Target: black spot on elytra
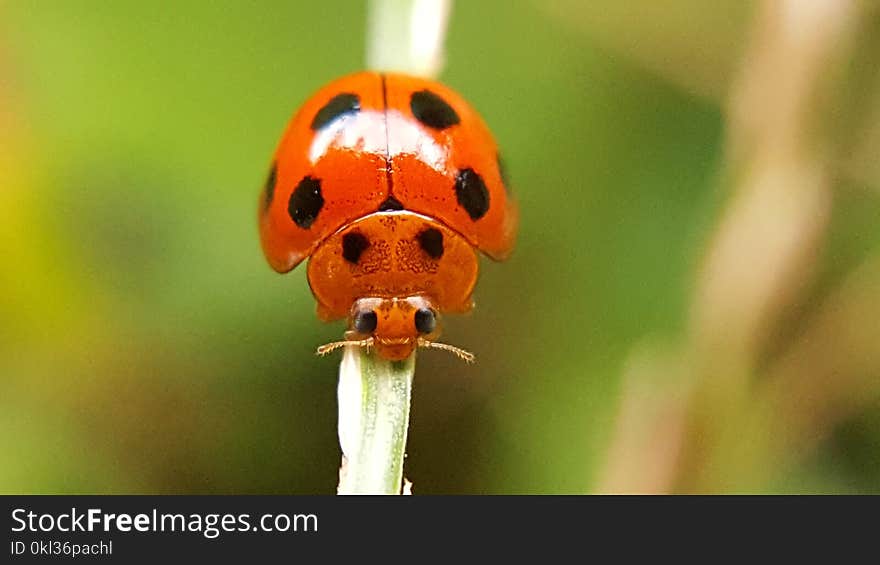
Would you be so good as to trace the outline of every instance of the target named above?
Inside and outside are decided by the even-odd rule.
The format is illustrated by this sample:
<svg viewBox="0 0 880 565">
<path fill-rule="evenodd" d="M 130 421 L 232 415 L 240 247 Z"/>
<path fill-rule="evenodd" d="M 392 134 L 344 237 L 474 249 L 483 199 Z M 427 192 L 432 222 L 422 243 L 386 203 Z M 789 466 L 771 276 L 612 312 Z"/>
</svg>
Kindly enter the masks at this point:
<svg viewBox="0 0 880 565">
<path fill-rule="evenodd" d="M 321 180 L 306 175 L 298 184 L 291 195 L 288 204 L 288 212 L 291 218 L 300 228 L 307 229 L 313 224 L 324 204 L 324 200 L 321 191 Z"/>
<path fill-rule="evenodd" d="M 274 195 L 277 178 L 277 164 L 273 162 L 264 186 L 264 208 L 268 209 L 272 202 Z"/>
<path fill-rule="evenodd" d="M 360 99 L 356 94 L 350 93 L 342 93 L 334 97 L 323 106 L 316 114 L 311 124 L 311 129 L 317 131 L 338 118 L 344 115 L 354 113 L 360 111 Z"/>
<path fill-rule="evenodd" d="M 371 310 L 364 311 L 360 311 L 354 316 L 353 325 L 356 331 L 362 334 L 370 334 L 377 328 L 378 322 L 378 318 L 376 312 Z"/>
<path fill-rule="evenodd" d="M 441 130 L 460 123 L 460 118 L 454 109 L 444 100 L 436 94 L 428 90 L 423 90 L 415 92 L 411 95 L 410 106 L 414 116 L 421 122 L 430 127 Z"/>
<path fill-rule="evenodd" d="M 437 228 L 428 228 L 420 233 L 417 237 L 420 246 L 432 259 L 438 259 L 442 257 L 444 252 L 443 235 Z"/>
<path fill-rule="evenodd" d="M 416 311 L 414 319 L 416 330 L 423 334 L 428 334 L 433 332 L 436 328 L 436 316 L 432 310 L 425 308 L 421 308 Z"/>
<path fill-rule="evenodd" d="M 404 209 L 403 204 L 393 196 L 389 196 L 379 206 L 378 211 L 399 211 Z"/>
<path fill-rule="evenodd" d="M 474 222 L 480 219 L 488 212 L 489 206 L 489 193 L 483 179 L 473 169 L 467 168 L 459 171 L 456 177 L 455 190 L 458 203 L 462 206 Z"/>
<path fill-rule="evenodd" d="M 364 250 L 366 250 L 369 246 L 369 241 L 364 235 L 358 232 L 350 232 L 343 236 L 342 246 L 343 250 L 342 253 L 345 260 L 353 264 L 357 264 Z"/>
</svg>

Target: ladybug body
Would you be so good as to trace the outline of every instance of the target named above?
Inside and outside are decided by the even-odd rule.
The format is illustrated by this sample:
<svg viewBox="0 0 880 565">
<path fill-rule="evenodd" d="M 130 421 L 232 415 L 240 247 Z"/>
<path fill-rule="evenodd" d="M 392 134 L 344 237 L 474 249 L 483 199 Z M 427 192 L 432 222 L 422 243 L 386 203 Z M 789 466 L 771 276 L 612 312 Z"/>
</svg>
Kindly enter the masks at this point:
<svg viewBox="0 0 880 565">
<path fill-rule="evenodd" d="M 470 361 L 470 354 L 433 341 L 439 334 L 438 312 L 466 312 L 472 308 L 471 296 L 478 274 L 477 249 L 500 261 L 512 250 L 517 224 L 517 208 L 503 178 L 497 146 L 482 119 L 460 96 L 438 82 L 403 75 L 362 72 L 339 79 L 320 90 L 294 116 L 281 140 L 261 198 L 259 219 L 262 248 L 272 268 L 285 273 L 309 256 L 308 279 L 322 320 L 349 319 L 348 339 L 318 349 L 321 354 L 346 344 L 372 346 L 384 357 L 395 361 L 408 357 L 417 346 L 449 349 Z"/>
</svg>

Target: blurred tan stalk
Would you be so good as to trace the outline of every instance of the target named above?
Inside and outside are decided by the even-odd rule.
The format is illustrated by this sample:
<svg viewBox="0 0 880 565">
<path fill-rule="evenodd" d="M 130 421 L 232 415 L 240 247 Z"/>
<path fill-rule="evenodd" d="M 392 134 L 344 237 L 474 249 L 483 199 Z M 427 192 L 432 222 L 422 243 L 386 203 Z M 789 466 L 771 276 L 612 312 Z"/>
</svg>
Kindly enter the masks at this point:
<svg viewBox="0 0 880 565">
<path fill-rule="evenodd" d="M 680 351 L 636 355 L 624 375 L 622 406 L 605 466 L 595 487 L 600 492 L 737 492 L 758 490 L 816 438 L 822 437 L 841 416 L 864 403 L 863 393 L 879 391 L 861 378 L 869 366 L 877 369 L 876 351 L 869 351 L 876 338 L 863 316 L 877 309 L 877 290 L 880 279 L 871 267 L 852 275 L 798 334 L 790 349 L 768 364 L 763 347 L 786 313 L 799 304 L 811 280 L 826 233 L 832 201 L 833 165 L 838 151 L 832 130 L 848 59 L 852 56 L 863 4 L 855 0 L 767 0 L 759 4 L 749 45 L 728 100 L 725 182 L 732 189 L 729 202 L 711 239 L 696 281 L 687 336 Z"/>
</svg>

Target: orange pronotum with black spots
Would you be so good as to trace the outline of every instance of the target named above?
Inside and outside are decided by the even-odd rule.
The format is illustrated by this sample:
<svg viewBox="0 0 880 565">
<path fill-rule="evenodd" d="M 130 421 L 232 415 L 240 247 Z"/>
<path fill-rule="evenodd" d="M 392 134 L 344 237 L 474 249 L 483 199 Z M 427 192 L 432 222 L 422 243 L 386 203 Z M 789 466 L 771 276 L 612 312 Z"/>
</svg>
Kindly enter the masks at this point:
<svg viewBox="0 0 880 565">
<path fill-rule="evenodd" d="M 483 120 L 462 97 L 438 82 L 397 74 L 363 72 L 338 79 L 316 92 L 293 117 L 281 140 L 261 198 L 259 219 L 262 247 L 271 266 L 280 273 L 288 272 L 309 256 L 308 279 L 322 320 L 349 318 L 348 340 L 321 347 L 320 354 L 346 344 L 375 347 L 379 354 L 394 361 L 407 358 L 417 346 L 447 349 L 470 361 L 470 353 L 434 341 L 439 334 L 438 312 L 466 312 L 472 308 L 471 296 L 478 276 L 477 249 L 500 261 L 512 251 L 518 220 L 517 208 L 503 178 L 497 145 Z"/>
</svg>

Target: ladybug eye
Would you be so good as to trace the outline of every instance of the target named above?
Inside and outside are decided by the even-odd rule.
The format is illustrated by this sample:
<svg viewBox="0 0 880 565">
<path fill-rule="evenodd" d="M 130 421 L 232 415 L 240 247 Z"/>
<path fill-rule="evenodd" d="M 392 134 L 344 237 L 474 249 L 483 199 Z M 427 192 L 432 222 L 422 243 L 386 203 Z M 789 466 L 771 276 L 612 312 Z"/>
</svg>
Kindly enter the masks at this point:
<svg viewBox="0 0 880 565">
<path fill-rule="evenodd" d="M 416 329 L 419 333 L 426 334 L 432 333 L 436 328 L 436 315 L 432 310 L 425 308 L 418 309 L 415 314 L 415 325 Z"/>
<path fill-rule="evenodd" d="M 354 329 L 361 334 L 369 334 L 376 330 L 378 321 L 376 313 L 373 310 L 359 311 L 355 316 L 353 322 Z"/>
</svg>

